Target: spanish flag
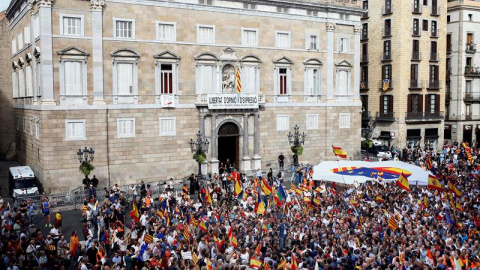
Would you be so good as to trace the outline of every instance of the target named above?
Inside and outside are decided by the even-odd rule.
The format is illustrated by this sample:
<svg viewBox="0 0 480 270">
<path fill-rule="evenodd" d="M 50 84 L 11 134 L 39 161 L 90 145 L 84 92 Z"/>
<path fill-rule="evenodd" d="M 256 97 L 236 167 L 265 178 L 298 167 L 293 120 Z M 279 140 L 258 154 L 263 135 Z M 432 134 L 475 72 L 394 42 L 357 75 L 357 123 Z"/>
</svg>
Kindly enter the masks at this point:
<svg viewBox="0 0 480 270">
<path fill-rule="evenodd" d="M 291 270 L 298 270 L 298 267 L 296 259 L 294 254 L 292 252 L 291 261 Z"/>
<path fill-rule="evenodd" d="M 429 175 L 428 178 L 428 189 L 430 189 L 442 191 L 444 190 L 441 185 L 439 181 L 438 182 L 438 178 L 432 175 Z"/>
<path fill-rule="evenodd" d="M 338 156 L 342 158 L 346 158 L 347 156 L 346 154 L 341 147 L 335 146 L 332 145 L 333 152 L 335 156 Z"/>
<path fill-rule="evenodd" d="M 408 192 L 412 191 L 411 190 L 409 186 L 408 180 L 402 172 L 402 173 L 396 182 L 397 185 L 401 188 Z"/>
<path fill-rule="evenodd" d="M 234 195 L 237 196 L 242 192 L 242 188 L 240 180 L 237 176 L 234 180 Z"/>
<path fill-rule="evenodd" d="M 258 207 L 256 213 L 259 214 L 264 214 L 265 212 L 265 205 L 263 201 L 261 201 L 258 203 Z"/>
<path fill-rule="evenodd" d="M 204 221 L 203 220 L 199 223 L 199 227 L 202 231 L 207 232 L 208 230 L 208 229 Z"/>
<path fill-rule="evenodd" d="M 457 201 L 455 204 L 455 208 L 456 210 L 461 212 L 462 210 L 463 212 L 463 208 Z"/>
<path fill-rule="evenodd" d="M 459 191 L 452 182 L 449 182 L 448 187 L 449 191 L 454 194 L 458 197 L 461 197 L 462 196 L 462 192 Z"/>
<path fill-rule="evenodd" d="M 208 204 L 212 204 L 212 198 L 209 191 L 208 187 L 206 187 L 205 202 L 210 203 Z"/>
<path fill-rule="evenodd" d="M 425 163 L 428 170 L 431 170 L 433 166 L 431 160 L 430 155 L 427 155 Z"/>
<path fill-rule="evenodd" d="M 212 270 L 213 269 L 212 264 L 210 261 L 211 260 L 206 259 L 206 266 L 207 270 Z"/>
<path fill-rule="evenodd" d="M 272 187 L 270 187 L 265 178 L 263 178 L 261 183 L 261 187 L 262 191 L 265 195 L 268 195 L 272 193 Z"/>
<path fill-rule="evenodd" d="M 384 201 L 383 197 L 381 195 L 377 195 L 375 200 L 376 200 L 377 203 L 383 203 Z"/>
<path fill-rule="evenodd" d="M 284 269 L 285 266 L 287 262 L 284 260 L 283 260 L 278 264 L 277 269 Z"/>
<path fill-rule="evenodd" d="M 253 268 L 260 269 L 262 265 L 262 264 L 263 263 L 258 260 L 252 257 L 250 261 L 250 267 Z"/>
<path fill-rule="evenodd" d="M 233 226 L 230 226 L 230 228 L 227 234 L 227 237 L 229 240 L 232 235 L 233 231 Z"/>
<path fill-rule="evenodd" d="M 260 255 L 261 253 L 261 241 L 260 241 L 255 251 L 255 255 Z"/>
<path fill-rule="evenodd" d="M 139 222 L 139 212 L 135 201 L 133 199 L 132 204 L 132 210 L 129 214 L 131 218 L 137 222 Z"/>
<path fill-rule="evenodd" d="M 238 247 L 238 243 L 237 238 L 235 235 L 232 235 L 230 239 L 230 242 L 232 245 L 233 246 L 236 248 Z"/>
</svg>

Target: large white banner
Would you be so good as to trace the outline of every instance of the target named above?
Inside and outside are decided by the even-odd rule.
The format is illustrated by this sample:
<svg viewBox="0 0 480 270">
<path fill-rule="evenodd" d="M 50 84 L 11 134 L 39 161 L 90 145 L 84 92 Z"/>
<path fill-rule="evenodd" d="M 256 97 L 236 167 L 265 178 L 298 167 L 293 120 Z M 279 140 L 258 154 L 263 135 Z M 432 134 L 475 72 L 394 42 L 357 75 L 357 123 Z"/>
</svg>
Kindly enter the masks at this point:
<svg viewBox="0 0 480 270">
<path fill-rule="evenodd" d="M 208 108 L 211 109 L 256 109 L 259 107 L 258 102 L 258 94 L 208 94 Z"/>
<path fill-rule="evenodd" d="M 375 162 L 355 161 L 325 161 L 315 166 L 314 169 L 313 180 L 319 180 L 330 181 L 347 184 L 362 183 L 369 180 L 376 180 L 380 179 L 381 181 L 390 182 L 396 181 L 402 173 L 407 177 L 410 185 L 420 185 L 424 186 L 428 185 L 428 177 L 430 173 L 417 166 L 402 162 L 396 161 Z"/>
</svg>

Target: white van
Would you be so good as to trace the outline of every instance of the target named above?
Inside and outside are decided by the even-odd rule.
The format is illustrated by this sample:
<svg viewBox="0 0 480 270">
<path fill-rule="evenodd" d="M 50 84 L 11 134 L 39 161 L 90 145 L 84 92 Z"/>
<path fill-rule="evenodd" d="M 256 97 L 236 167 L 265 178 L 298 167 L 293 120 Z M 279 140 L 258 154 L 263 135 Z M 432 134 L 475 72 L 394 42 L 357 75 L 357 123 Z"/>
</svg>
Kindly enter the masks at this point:
<svg viewBox="0 0 480 270">
<path fill-rule="evenodd" d="M 32 169 L 28 166 L 19 166 L 17 167 L 9 167 L 9 184 L 10 194 L 15 198 L 28 195 L 39 195 L 39 187 L 36 178 Z"/>
</svg>

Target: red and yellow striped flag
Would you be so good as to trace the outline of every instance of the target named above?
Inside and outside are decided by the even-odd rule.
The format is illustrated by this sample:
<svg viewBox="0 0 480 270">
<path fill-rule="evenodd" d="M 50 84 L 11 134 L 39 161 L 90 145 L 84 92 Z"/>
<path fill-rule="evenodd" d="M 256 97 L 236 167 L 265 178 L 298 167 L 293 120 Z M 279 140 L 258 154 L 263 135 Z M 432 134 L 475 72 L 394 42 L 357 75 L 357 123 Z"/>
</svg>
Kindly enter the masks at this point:
<svg viewBox="0 0 480 270">
<path fill-rule="evenodd" d="M 241 80 L 241 74 L 240 67 L 237 68 L 236 76 L 237 92 L 237 93 L 241 93 L 242 89 Z"/>
</svg>

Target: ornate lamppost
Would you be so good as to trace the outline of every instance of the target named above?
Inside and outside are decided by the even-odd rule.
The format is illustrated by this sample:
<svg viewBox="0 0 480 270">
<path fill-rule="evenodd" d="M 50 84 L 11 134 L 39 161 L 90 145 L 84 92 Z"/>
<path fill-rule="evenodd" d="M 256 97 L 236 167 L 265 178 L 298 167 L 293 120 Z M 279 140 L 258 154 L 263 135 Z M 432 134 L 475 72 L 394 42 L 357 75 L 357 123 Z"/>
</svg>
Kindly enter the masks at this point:
<svg viewBox="0 0 480 270">
<path fill-rule="evenodd" d="M 201 165 L 206 159 L 206 155 L 208 152 L 208 147 L 210 142 L 205 138 L 203 138 L 203 134 L 200 131 L 196 134 L 197 138 L 195 142 L 192 138 L 189 142 L 188 142 L 190 146 L 192 154 L 193 152 L 193 158 L 197 161 L 198 165 L 198 179 L 202 179 L 202 174 Z"/>
<path fill-rule="evenodd" d="M 300 135 L 299 128 L 297 125 L 295 125 L 293 134 L 289 131 L 288 137 L 290 145 L 291 143 L 292 145 L 291 149 L 294 154 L 294 166 L 299 166 L 298 159 L 298 155 L 300 155 L 303 153 L 303 149 L 302 145 L 304 144 L 306 135 L 304 131 Z"/>
<path fill-rule="evenodd" d="M 88 175 L 96 168 L 90 163 L 94 160 L 94 156 L 95 150 L 94 152 L 93 148 L 88 149 L 86 146 L 83 150 L 79 149 L 77 153 L 76 152 L 80 165 L 79 169 L 87 179 Z"/>
</svg>

